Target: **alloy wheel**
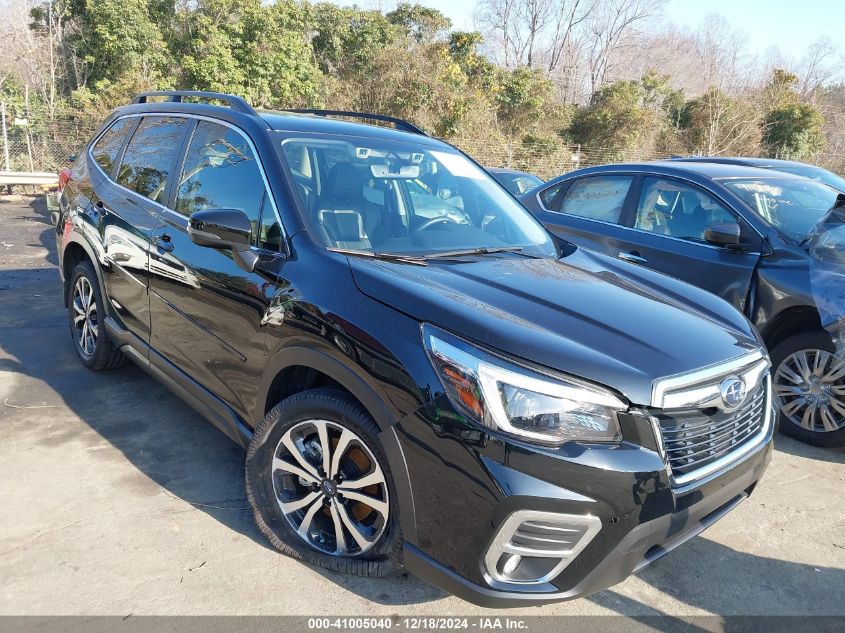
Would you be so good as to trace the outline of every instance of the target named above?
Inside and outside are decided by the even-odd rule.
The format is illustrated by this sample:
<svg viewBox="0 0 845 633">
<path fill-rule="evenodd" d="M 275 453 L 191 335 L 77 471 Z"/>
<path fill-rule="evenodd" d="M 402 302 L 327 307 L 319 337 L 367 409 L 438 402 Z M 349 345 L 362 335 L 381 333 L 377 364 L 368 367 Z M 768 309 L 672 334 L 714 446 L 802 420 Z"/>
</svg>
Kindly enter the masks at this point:
<svg viewBox="0 0 845 633">
<path fill-rule="evenodd" d="M 326 420 L 308 420 L 297 424 L 284 433 L 276 447 L 271 467 L 273 486 L 279 507 L 289 524 L 306 543 L 322 552 L 336 556 L 359 556 L 375 546 L 388 524 L 390 509 L 387 484 L 384 473 L 372 451 L 357 434 L 337 423 Z"/>
<path fill-rule="evenodd" d="M 845 427 L 845 361 L 828 351 L 817 349 L 798 350 L 785 358 L 775 372 L 774 383 L 774 391 L 781 413 L 792 423 L 811 432 L 833 432 Z"/>
<path fill-rule="evenodd" d="M 89 357 L 93 355 L 95 351 L 99 330 L 98 311 L 92 283 L 84 276 L 80 276 L 75 284 L 72 303 L 73 317 L 73 323 L 76 341 L 84 355 Z"/>
</svg>

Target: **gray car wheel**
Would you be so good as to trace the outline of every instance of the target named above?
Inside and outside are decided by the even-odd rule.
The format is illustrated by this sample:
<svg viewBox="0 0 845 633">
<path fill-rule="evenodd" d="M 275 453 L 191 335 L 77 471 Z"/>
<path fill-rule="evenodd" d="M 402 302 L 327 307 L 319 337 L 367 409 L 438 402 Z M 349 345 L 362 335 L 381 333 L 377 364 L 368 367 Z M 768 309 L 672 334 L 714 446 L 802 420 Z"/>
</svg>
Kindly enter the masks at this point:
<svg viewBox="0 0 845 633">
<path fill-rule="evenodd" d="M 829 447 L 845 445 L 845 359 L 837 353 L 830 335 L 824 332 L 795 334 L 779 344 L 772 351 L 774 397 L 779 411 L 781 431 L 807 443 Z"/>
<path fill-rule="evenodd" d="M 268 412 L 252 439 L 246 458 L 246 491 L 259 529 L 278 550 L 293 557 L 334 570 L 366 576 L 389 576 L 402 571 L 402 541 L 395 490 L 387 460 L 379 441 L 379 429 L 366 410 L 346 393 L 330 388 L 319 388 L 302 392 L 285 399 Z"/>
</svg>

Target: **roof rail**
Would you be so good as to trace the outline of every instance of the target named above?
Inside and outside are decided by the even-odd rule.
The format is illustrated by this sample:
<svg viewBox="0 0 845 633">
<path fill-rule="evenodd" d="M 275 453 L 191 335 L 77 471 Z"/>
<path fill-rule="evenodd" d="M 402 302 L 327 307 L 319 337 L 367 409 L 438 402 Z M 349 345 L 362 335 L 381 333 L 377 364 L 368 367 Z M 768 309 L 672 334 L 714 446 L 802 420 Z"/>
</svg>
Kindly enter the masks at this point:
<svg viewBox="0 0 845 633">
<path fill-rule="evenodd" d="M 148 103 L 150 97 L 168 97 L 168 101 L 177 103 L 182 101 L 184 97 L 211 100 L 218 100 L 224 102 L 233 109 L 249 115 L 258 116 L 257 112 L 246 100 L 241 97 L 223 93 L 203 91 L 164 90 L 160 91 L 153 91 L 141 93 L 134 98 L 132 104 L 139 104 Z"/>
<path fill-rule="evenodd" d="M 304 114 L 310 114 L 323 117 L 334 116 L 347 117 L 386 122 L 392 123 L 398 129 L 403 131 L 421 135 L 428 136 L 423 130 L 407 121 L 400 118 L 384 115 L 349 111 L 314 109 L 291 109 L 285 111 L 293 113 Z"/>
</svg>

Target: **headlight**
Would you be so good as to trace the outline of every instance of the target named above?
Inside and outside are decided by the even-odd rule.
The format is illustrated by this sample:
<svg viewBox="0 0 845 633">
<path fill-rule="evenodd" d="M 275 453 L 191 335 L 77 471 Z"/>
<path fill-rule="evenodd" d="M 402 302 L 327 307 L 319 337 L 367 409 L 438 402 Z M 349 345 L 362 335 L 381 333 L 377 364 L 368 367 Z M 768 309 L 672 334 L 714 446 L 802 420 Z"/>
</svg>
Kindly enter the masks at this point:
<svg viewBox="0 0 845 633">
<path fill-rule="evenodd" d="M 530 440 L 558 444 L 572 440 L 586 442 L 615 442 L 622 439 L 616 413 L 627 409 L 625 403 L 607 391 L 569 379 L 554 379 L 503 360 L 426 323 L 423 327 L 424 344 L 449 398 L 458 411 L 479 424 Z"/>
</svg>

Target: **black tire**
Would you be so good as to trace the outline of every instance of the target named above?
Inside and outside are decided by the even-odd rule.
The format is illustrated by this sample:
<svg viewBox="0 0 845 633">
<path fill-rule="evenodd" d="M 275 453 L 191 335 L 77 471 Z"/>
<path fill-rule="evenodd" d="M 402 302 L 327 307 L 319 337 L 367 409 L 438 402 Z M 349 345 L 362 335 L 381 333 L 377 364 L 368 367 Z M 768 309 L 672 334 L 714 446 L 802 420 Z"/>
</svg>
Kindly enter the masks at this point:
<svg viewBox="0 0 845 633">
<path fill-rule="evenodd" d="M 67 291 L 68 319 L 70 331 L 78 357 L 85 366 L 96 371 L 113 369 L 126 364 L 126 357 L 109 339 L 104 325 L 105 305 L 95 272 L 91 263 L 87 261 L 81 261 L 74 269 L 70 276 Z M 93 345 L 86 350 L 80 341 L 81 332 L 75 319 L 79 314 L 75 306 L 75 295 L 80 279 L 84 279 L 91 288 L 96 313 L 92 313 L 97 333 Z"/>
<path fill-rule="evenodd" d="M 836 351 L 831 335 L 822 331 L 815 332 L 804 332 L 788 337 L 776 345 L 771 351 L 772 371 L 773 382 L 782 363 L 793 354 L 802 350 L 821 350 L 831 353 Z M 802 427 L 792 421 L 778 409 L 779 423 L 780 432 L 812 445 L 828 448 L 840 447 L 845 446 L 845 426 L 835 431 L 812 431 Z"/>
<path fill-rule="evenodd" d="M 367 411 L 356 401 L 343 392 L 335 389 L 319 388 L 295 394 L 279 403 L 267 414 L 252 439 L 247 454 L 245 468 L 246 491 L 258 528 L 275 549 L 293 558 L 335 571 L 368 577 L 387 577 L 402 573 L 402 539 L 395 488 L 386 457 L 378 439 L 379 429 Z M 342 556 L 323 552 L 296 531 L 280 508 L 271 466 L 281 439 L 288 431 L 309 420 L 325 420 L 351 431 L 360 438 L 378 462 L 388 489 L 389 513 L 381 533 L 370 549 L 357 555 Z M 315 514 L 319 519 L 320 513 L 328 514 L 330 509 L 326 506 Z M 318 485 L 314 490 L 323 491 Z"/>
</svg>

